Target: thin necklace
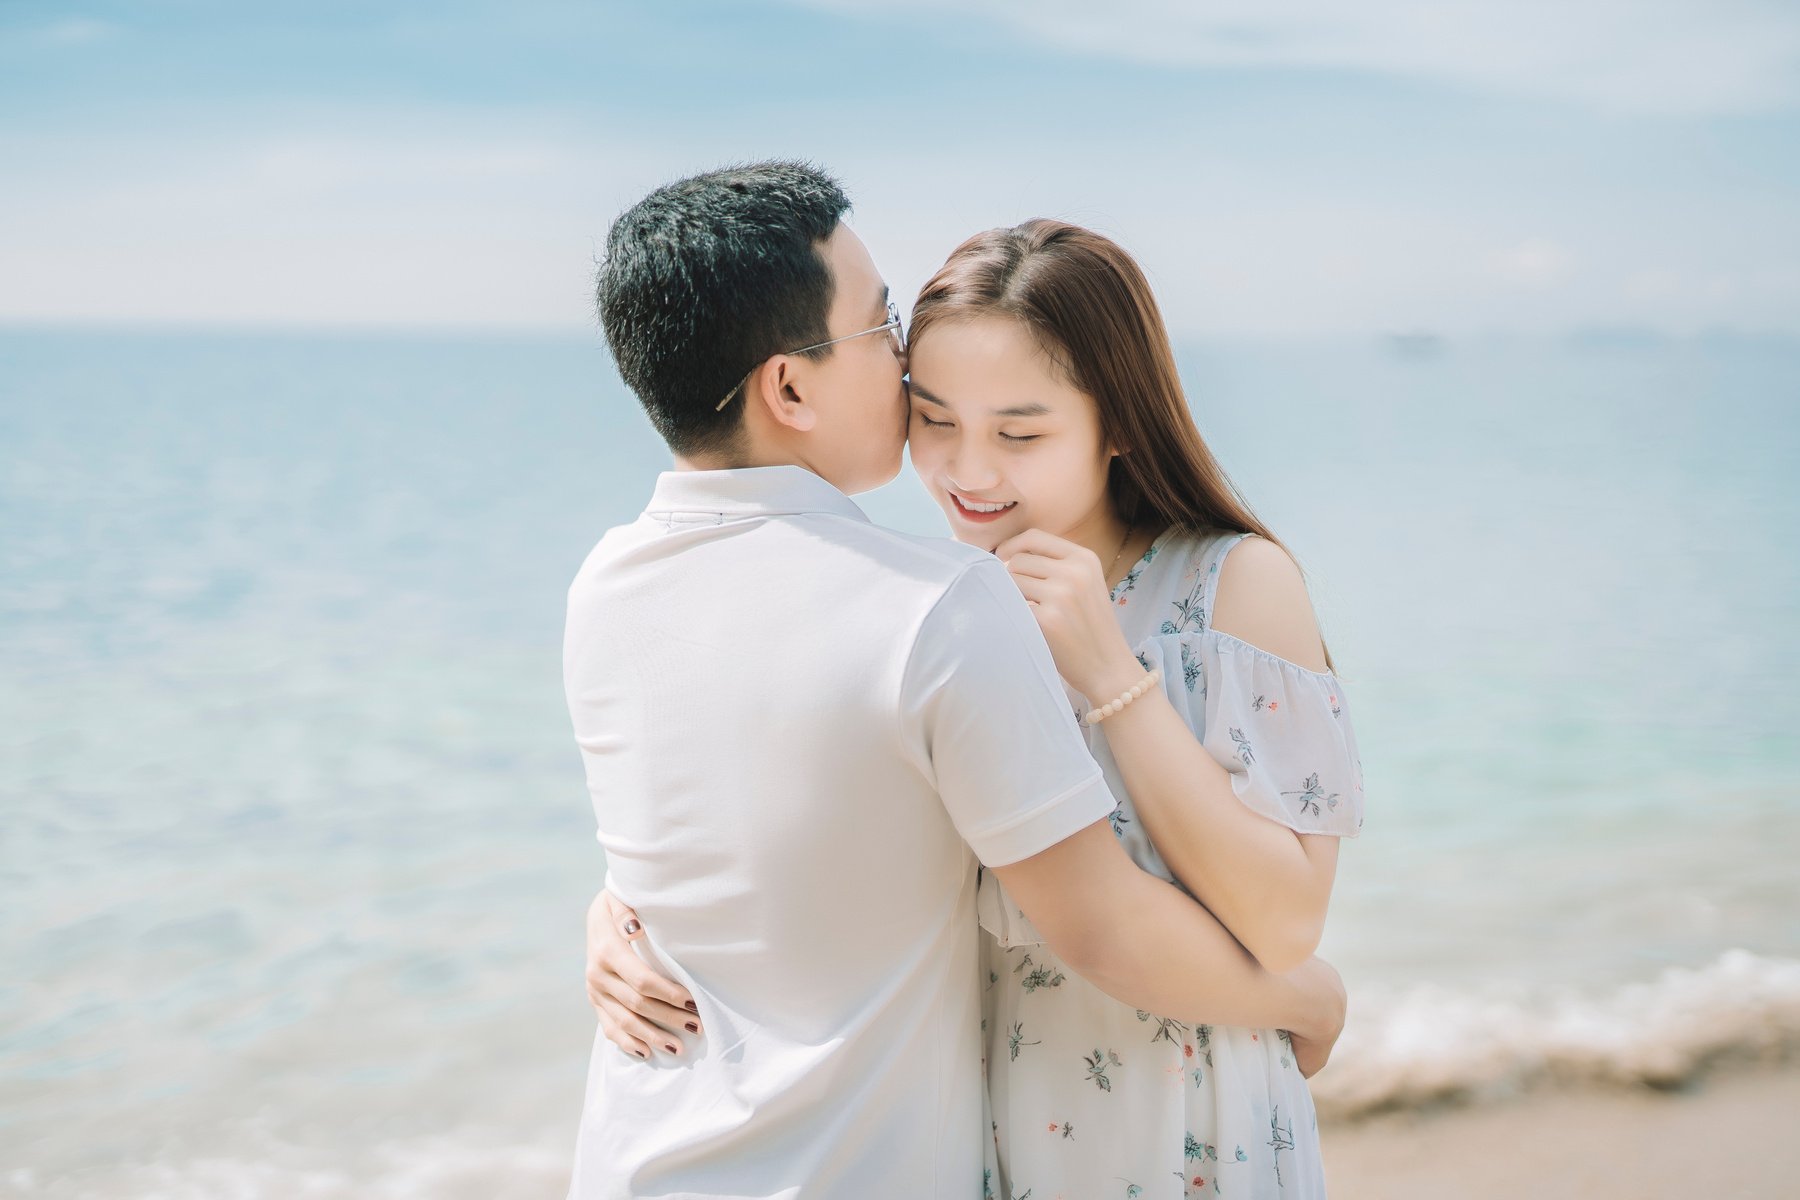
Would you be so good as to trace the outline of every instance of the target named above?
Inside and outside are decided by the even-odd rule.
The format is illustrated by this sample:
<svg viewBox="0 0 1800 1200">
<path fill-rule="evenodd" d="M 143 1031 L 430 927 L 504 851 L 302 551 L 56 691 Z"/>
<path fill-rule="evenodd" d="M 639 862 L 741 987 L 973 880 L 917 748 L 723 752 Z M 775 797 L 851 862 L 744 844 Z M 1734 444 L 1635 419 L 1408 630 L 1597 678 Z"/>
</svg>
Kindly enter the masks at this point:
<svg viewBox="0 0 1800 1200">
<path fill-rule="evenodd" d="M 1106 576 L 1110 578 L 1131 537 L 1135 530 L 1134 524 L 1129 524 L 1124 537 L 1107 569 Z"/>
</svg>

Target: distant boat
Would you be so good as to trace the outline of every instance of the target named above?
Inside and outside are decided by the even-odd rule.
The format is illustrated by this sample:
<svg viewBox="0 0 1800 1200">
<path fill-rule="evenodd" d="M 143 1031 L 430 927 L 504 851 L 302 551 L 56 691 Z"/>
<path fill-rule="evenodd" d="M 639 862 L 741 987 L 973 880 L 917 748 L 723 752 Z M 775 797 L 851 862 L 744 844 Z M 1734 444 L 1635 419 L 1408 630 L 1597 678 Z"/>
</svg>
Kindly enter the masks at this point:
<svg viewBox="0 0 1800 1200">
<path fill-rule="evenodd" d="M 1423 359 L 1437 357 L 1447 349 L 1447 341 L 1441 336 L 1424 330 L 1387 334 L 1384 339 L 1388 351 L 1398 357 L 1412 359 Z"/>
</svg>

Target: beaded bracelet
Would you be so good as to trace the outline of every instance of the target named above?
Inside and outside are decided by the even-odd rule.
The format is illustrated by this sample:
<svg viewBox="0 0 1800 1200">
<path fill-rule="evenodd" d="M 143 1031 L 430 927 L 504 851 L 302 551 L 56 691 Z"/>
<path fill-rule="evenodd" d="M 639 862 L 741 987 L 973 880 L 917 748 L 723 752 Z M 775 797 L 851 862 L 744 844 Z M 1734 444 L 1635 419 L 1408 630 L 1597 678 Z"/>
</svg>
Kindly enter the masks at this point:
<svg viewBox="0 0 1800 1200">
<path fill-rule="evenodd" d="M 1090 727 L 1115 714 L 1147 692 L 1161 680 L 1162 674 L 1160 668 L 1153 668 L 1140 681 L 1121 695 L 1108 703 L 1089 710 L 1084 716 L 1083 721 Z"/>
</svg>

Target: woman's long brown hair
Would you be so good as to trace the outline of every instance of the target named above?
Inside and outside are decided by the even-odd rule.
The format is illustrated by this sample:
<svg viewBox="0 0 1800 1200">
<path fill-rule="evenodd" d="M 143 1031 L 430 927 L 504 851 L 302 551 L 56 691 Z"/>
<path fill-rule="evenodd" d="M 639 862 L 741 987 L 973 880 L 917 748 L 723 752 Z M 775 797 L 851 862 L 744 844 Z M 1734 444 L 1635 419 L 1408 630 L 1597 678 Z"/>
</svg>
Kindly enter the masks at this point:
<svg viewBox="0 0 1800 1200">
<path fill-rule="evenodd" d="M 1104 443 L 1122 451 L 1109 462 L 1108 493 L 1119 517 L 1135 527 L 1174 526 L 1193 534 L 1215 529 L 1257 534 L 1291 552 L 1257 517 L 1205 443 L 1188 408 L 1161 313 L 1141 268 L 1123 248 L 1098 233 L 1068 223 L 1040 218 L 974 235 L 959 246 L 922 290 L 912 312 L 908 339 L 916 340 L 939 322 L 983 316 L 1002 315 L 1021 321 L 1075 387 L 1095 400 Z"/>
</svg>

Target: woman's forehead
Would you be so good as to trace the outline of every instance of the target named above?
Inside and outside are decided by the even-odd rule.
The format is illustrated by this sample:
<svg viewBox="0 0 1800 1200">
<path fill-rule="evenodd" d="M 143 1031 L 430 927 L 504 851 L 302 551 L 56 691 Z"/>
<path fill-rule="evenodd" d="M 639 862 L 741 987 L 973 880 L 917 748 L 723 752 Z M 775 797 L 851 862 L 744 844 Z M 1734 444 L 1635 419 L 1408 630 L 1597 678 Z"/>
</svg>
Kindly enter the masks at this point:
<svg viewBox="0 0 1800 1200">
<path fill-rule="evenodd" d="M 1010 404 L 1023 395 L 1040 404 L 1056 407 L 1085 399 L 1079 389 L 1070 384 L 1064 371 L 1019 321 L 985 318 L 948 325 L 933 325 L 909 344 L 909 374 L 915 385 L 921 385 L 938 402 L 951 407 L 977 400 L 992 404 Z"/>
</svg>

